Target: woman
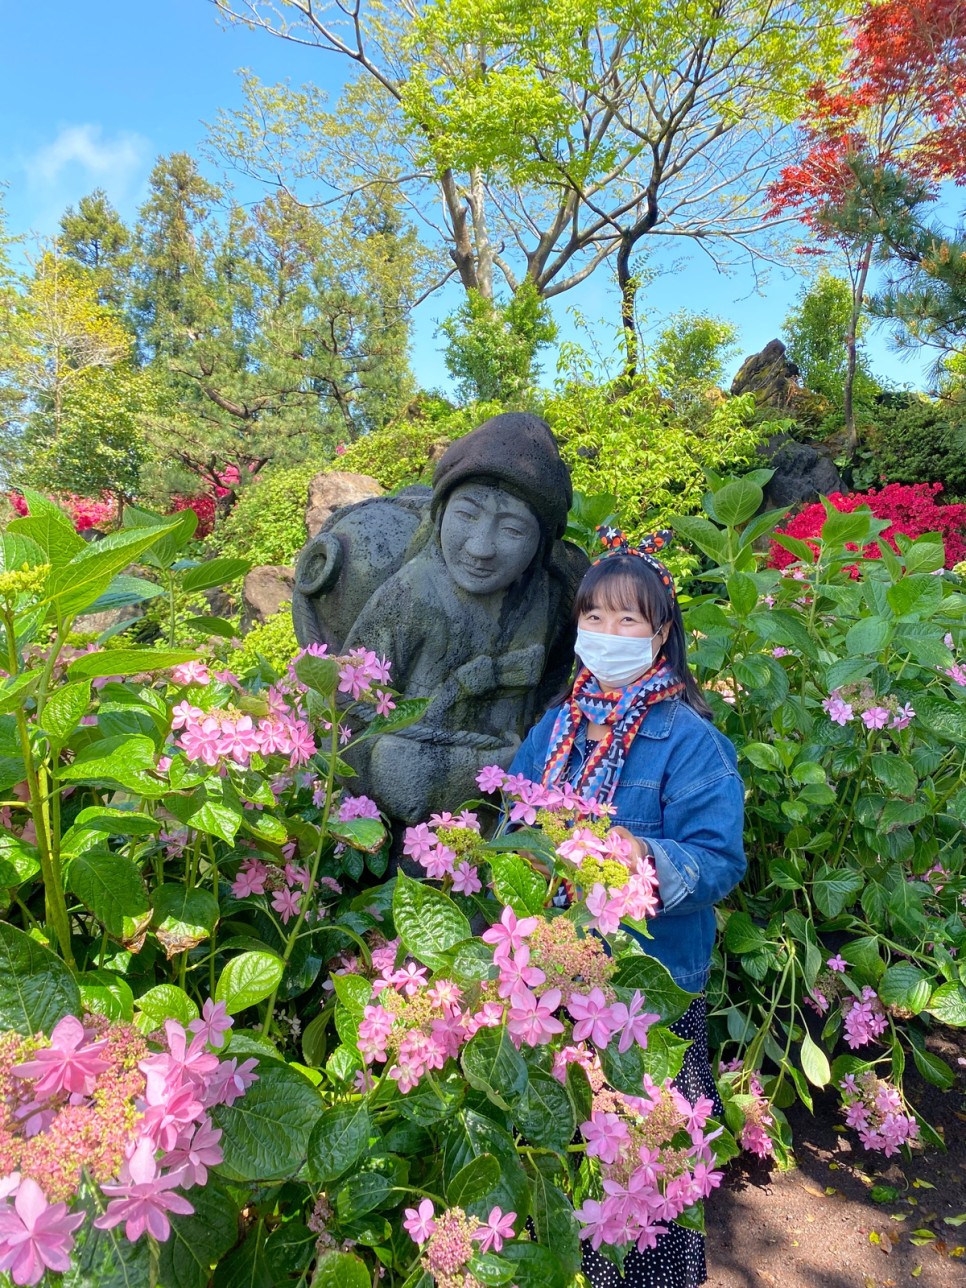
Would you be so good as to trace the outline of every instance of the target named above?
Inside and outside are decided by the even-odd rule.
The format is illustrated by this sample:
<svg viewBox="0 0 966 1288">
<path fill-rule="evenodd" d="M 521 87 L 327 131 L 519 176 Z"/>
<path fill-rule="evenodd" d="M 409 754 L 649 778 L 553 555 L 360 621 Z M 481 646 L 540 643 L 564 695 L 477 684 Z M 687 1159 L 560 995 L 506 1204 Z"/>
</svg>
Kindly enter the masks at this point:
<svg viewBox="0 0 966 1288">
<path fill-rule="evenodd" d="M 698 995 L 672 1030 L 691 1041 L 675 1084 L 693 1105 L 701 1095 L 710 1098 L 721 1112 L 709 1061 L 704 990 L 715 934 L 714 904 L 738 884 L 746 868 L 742 839 L 744 791 L 732 745 L 711 723 L 711 713 L 688 667 L 683 623 L 671 575 L 650 549 L 632 550 L 618 533 L 609 531 L 604 540 L 613 547 L 586 573 L 575 598 L 579 668 L 570 695 L 533 727 L 510 770 L 547 785 L 569 782 L 582 794 L 614 805 L 615 829 L 655 864 L 661 908 L 649 926 L 653 939 L 640 939 L 645 951 L 663 963 L 680 987 Z M 673 1224 L 653 1249 L 628 1252 L 622 1281 L 612 1263 L 585 1247 L 583 1271 L 595 1288 L 623 1282 L 630 1288 L 691 1288 L 706 1281 L 704 1236 Z"/>
</svg>

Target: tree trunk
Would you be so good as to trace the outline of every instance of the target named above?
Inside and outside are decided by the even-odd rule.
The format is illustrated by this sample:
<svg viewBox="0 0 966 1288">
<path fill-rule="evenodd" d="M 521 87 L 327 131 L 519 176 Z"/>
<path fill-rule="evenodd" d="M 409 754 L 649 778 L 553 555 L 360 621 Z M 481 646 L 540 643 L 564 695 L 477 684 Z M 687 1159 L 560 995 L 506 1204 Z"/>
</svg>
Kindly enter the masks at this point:
<svg viewBox="0 0 966 1288">
<path fill-rule="evenodd" d="M 650 231 L 657 222 L 658 212 L 656 193 L 649 189 L 647 195 L 647 209 L 637 222 L 621 234 L 616 261 L 618 286 L 620 291 L 620 313 L 625 345 L 626 358 L 623 375 L 628 379 L 637 375 L 639 359 L 639 342 L 636 324 L 636 298 L 638 287 L 637 278 L 630 272 L 630 259 L 637 242 Z"/>
<path fill-rule="evenodd" d="M 854 384 L 857 362 L 856 342 L 858 323 L 861 315 L 864 297 L 864 291 L 871 262 L 873 243 L 869 243 L 863 250 L 853 281 L 852 306 L 845 342 L 847 353 L 847 365 L 843 389 L 843 406 L 848 456 L 854 457 L 857 449 L 857 430 L 854 411 Z"/>
</svg>

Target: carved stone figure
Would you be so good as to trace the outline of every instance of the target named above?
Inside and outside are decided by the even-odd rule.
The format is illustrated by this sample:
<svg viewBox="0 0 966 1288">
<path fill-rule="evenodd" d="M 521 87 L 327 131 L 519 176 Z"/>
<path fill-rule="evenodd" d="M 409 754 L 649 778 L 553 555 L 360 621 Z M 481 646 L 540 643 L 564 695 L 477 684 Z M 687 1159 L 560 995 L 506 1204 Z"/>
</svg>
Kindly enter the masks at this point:
<svg viewBox="0 0 966 1288">
<path fill-rule="evenodd" d="M 572 496 L 569 473 L 547 424 L 531 414 L 507 413 L 490 420 L 450 446 L 436 466 L 432 490 L 412 487 L 393 498 L 381 497 L 339 510 L 302 552 L 297 569 L 293 612 L 299 643 L 324 642 L 337 651 L 363 646 L 391 659 L 393 685 L 406 697 L 432 698 L 419 724 L 364 744 L 355 763 L 359 786 L 396 822 L 413 823 L 476 794 L 475 776 L 484 763 L 508 764 L 527 729 L 565 684 L 573 661 L 572 599 L 587 562 L 581 550 L 561 540 Z"/>
</svg>

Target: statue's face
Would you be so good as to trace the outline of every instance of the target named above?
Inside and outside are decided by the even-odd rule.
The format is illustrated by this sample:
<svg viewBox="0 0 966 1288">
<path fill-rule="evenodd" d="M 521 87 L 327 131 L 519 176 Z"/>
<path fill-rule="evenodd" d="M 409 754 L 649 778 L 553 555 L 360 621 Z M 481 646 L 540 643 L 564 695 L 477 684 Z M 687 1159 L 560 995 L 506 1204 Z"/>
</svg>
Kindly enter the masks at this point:
<svg viewBox="0 0 966 1288">
<path fill-rule="evenodd" d="M 456 487 L 446 501 L 442 519 L 440 539 L 443 556 L 451 577 L 463 590 L 475 595 L 490 594 L 507 588 L 527 569 L 537 551 L 540 539 L 539 523 L 528 505 L 500 487 L 467 481 Z"/>
</svg>

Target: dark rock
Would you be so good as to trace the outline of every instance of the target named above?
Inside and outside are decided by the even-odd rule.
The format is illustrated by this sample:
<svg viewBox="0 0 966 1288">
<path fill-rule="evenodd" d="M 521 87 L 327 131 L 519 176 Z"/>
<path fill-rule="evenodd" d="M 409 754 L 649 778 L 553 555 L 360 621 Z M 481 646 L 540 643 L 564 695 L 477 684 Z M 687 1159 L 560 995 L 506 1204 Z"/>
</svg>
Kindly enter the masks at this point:
<svg viewBox="0 0 966 1288">
<path fill-rule="evenodd" d="M 255 567 L 245 576 L 243 584 L 242 631 L 246 631 L 253 625 L 262 623 L 270 616 L 278 612 L 284 603 L 291 604 L 293 599 L 294 571 L 291 567 L 266 565 Z"/>
<path fill-rule="evenodd" d="M 782 408 L 788 407 L 791 388 L 800 388 L 796 379 L 799 373 L 797 366 L 787 359 L 785 344 L 775 339 L 768 342 L 760 352 L 752 355 L 745 360 L 732 382 L 731 395 L 736 396 L 752 392 L 759 404 Z"/>
<path fill-rule="evenodd" d="M 797 504 L 814 502 L 820 496 L 843 490 L 842 479 L 829 454 L 820 447 L 800 442 L 781 432 L 773 435 L 759 447 L 760 454 L 765 457 L 767 465 L 775 470 L 774 476 L 764 488 L 765 508 L 780 508 Z"/>
</svg>

